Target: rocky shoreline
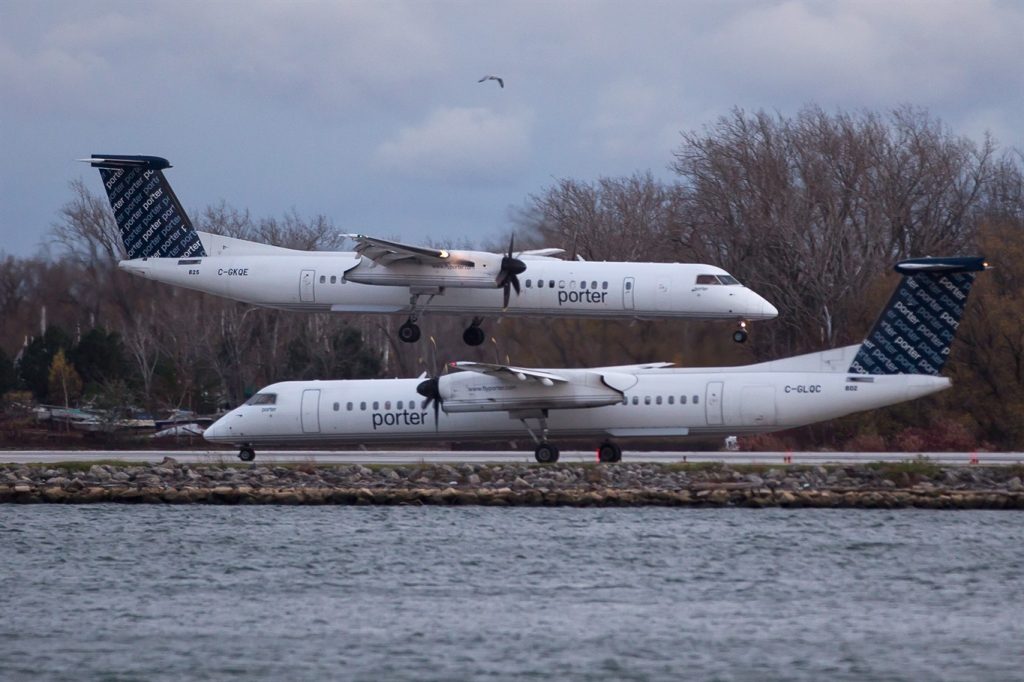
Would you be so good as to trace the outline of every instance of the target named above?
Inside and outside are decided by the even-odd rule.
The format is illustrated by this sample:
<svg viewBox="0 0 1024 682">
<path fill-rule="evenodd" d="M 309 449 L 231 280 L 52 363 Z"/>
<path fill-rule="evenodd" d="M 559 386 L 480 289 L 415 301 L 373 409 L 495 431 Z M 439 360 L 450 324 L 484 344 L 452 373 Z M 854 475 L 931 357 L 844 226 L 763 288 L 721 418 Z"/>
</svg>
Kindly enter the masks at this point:
<svg viewBox="0 0 1024 682">
<path fill-rule="evenodd" d="M 943 466 L 925 460 L 897 463 L 821 466 L 788 466 L 705 464 L 570 464 L 550 465 L 518 464 L 428 464 L 385 466 L 299 464 L 290 466 L 219 464 L 184 464 L 169 458 L 158 464 L 69 463 L 53 465 L 0 465 L 0 503 L 85 503 L 355 505 L 623 506 L 999 509 L 1024 509 L 1024 466 Z"/>
</svg>

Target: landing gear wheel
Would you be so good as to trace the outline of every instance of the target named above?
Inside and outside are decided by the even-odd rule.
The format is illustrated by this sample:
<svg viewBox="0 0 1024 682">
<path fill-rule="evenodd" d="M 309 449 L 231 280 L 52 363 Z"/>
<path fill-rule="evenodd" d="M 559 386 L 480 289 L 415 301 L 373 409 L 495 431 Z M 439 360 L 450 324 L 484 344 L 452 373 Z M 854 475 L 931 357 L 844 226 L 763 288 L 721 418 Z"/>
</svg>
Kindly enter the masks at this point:
<svg viewBox="0 0 1024 682">
<path fill-rule="evenodd" d="M 470 346 L 478 346 L 482 344 L 486 337 L 484 331 L 479 326 L 471 325 L 464 332 L 463 339 L 466 344 Z"/>
<path fill-rule="evenodd" d="M 255 454 L 254 450 L 250 447 L 242 447 L 238 455 L 239 459 L 245 462 L 252 462 L 255 458 Z"/>
<path fill-rule="evenodd" d="M 732 338 L 734 342 L 739 343 L 744 343 L 748 337 L 748 332 L 742 329 L 740 329 L 733 332 Z"/>
<path fill-rule="evenodd" d="M 421 335 L 421 331 L 417 324 L 410 321 L 408 321 L 399 327 L 398 334 L 400 341 L 407 343 L 414 343 L 420 339 Z"/>
<path fill-rule="evenodd" d="M 598 460 L 603 463 L 612 463 L 621 461 L 622 455 L 621 448 L 615 443 L 607 441 L 598 446 Z"/>
<path fill-rule="evenodd" d="M 559 449 L 554 445 L 546 442 L 542 442 L 535 448 L 535 458 L 538 463 L 553 463 L 558 461 L 559 457 Z"/>
</svg>

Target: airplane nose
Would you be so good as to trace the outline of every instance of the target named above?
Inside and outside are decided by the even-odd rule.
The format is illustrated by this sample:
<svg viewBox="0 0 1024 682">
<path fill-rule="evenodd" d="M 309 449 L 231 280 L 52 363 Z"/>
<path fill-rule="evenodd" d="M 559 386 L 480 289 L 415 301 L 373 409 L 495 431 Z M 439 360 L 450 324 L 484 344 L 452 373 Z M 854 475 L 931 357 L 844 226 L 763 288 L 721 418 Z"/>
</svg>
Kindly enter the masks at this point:
<svg viewBox="0 0 1024 682">
<path fill-rule="evenodd" d="M 204 439 L 212 442 L 216 442 L 224 439 L 228 434 L 228 429 L 225 424 L 226 416 L 220 418 L 208 427 L 203 433 Z"/>
<path fill-rule="evenodd" d="M 776 307 L 754 291 L 748 290 L 750 297 L 750 310 L 748 319 L 757 319 L 764 320 L 773 319 L 778 316 L 778 311 Z"/>
</svg>

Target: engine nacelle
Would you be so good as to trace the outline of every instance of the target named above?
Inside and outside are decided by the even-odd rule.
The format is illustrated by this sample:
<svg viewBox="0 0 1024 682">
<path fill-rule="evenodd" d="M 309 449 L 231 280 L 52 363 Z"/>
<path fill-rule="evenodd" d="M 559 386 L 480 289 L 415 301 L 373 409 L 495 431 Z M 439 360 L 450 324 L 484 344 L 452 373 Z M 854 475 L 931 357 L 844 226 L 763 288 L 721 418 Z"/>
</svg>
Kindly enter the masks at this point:
<svg viewBox="0 0 1024 682">
<path fill-rule="evenodd" d="M 532 378 L 520 381 L 474 372 L 459 373 L 441 377 L 438 385 L 442 409 L 447 413 L 588 408 L 615 404 L 622 401 L 624 386 L 634 384 L 637 378 L 625 375 L 603 376 L 597 373 L 560 370 L 559 374 L 572 374 L 571 381 L 546 385 Z"/>
<path fill-rule="evenodd" d="M 400 260 L 389 264 L 383 265 L 363 256 L 353 268 L 346 271 L 344 276 L 346 280 L 362 284 L 424 288 L 498 288 L 497 279 L 501 270 L 502 256 L 494 253 L 465 251 L 461 252 L 452 251 L 444 261 L 424 263 Z"/>
</svg>

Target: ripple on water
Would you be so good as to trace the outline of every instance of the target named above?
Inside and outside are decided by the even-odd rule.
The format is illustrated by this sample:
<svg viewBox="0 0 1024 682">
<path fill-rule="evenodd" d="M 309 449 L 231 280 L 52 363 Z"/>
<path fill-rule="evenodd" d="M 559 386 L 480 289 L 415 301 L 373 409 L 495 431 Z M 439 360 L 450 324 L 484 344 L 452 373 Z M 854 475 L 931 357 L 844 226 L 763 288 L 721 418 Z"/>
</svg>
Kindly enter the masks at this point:
<svg viewBox="0 0 1024 682">
<path fill-rule="evenodd" d="M 0 633 L 0 659 L 13 677 L 190 679 L 257 678 L 445 679 L 477 677 L 587 680 L 674 679 L 1009 679 L 1020 674 L 1023 627 L 1017 608 L 1024 596 L 1017 573 L 1023 532 L 1014 513 L 835 510 L 554 509 L 313 507 L 135 507 L 99 506 L 0 506 L 0 575 L 4 576 Z"/>
</svg>

